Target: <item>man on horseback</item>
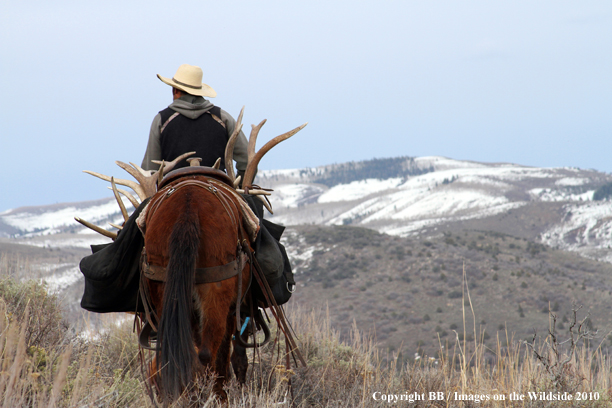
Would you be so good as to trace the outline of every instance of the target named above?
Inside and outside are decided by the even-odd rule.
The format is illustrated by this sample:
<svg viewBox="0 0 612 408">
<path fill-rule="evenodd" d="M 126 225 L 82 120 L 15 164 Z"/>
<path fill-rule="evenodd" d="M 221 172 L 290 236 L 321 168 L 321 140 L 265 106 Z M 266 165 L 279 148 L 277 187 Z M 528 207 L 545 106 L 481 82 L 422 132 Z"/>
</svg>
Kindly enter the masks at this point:
<svg viewBox="0 0 612 408">
<path fill-rule="evenodd" d="M 258 132 L 265 120 L 253 127 L 249 143 L 241 130 L 242 111 L 237 124 L 231 116 L 203 98 L 216 96 L 216 92 L 202 81 L 202 69 L 183 64 L 172 79 L 157 76 L 165 83 L 172 86 L 173 102 L 154 118 L 142 168 L 132 163 L 115 162 L 139 182 L 119 179 L 92 172 L 88 173 L 110 182 L 125 221 L 119 233 L 114 233 L 77 218 L 79 222 L 113 239 L 112 243 L 92 247 L 93 254 L 82 259 L 80 268 L 85 277 L 85 288 L 81 303 L 84 309 L 101 313 L 126 311 L 135 312 L 140 325 L 139 340 L 142 347 L 156 350 L 149 374 L 164 402 L 175 401 L 192 383 L 202 368 L 211 368 L 217 376 L 215 391 L 221 398 L 227 398 L 223 387 L 229 375 L 231 338 L 235 334 L 234 368 L 239 379 L 244 381 L 243 369 L 247 363 L 244 347 L 252 347 L 259 344 L 255 337 L 256 329 L 263 328 L 266 342 L 271 334 L 258 307 L 269 307 L 286 337 L 287 351 L 293 353 L 297 348 L 280 306 L 288 300 L 295 286 L 288 258 L 280 240 L 284 228 L 263 218 L 263 199 L 254 195 L 270 194 L 253 183 L 259 161 L 272 147 L 301 130 L 306 124 L 273 138 L 256 153 L 255 146 Z M 136 210 L 129 217 L 119 192 L 128 198 Z M 128 186 L 139 196 L 140 202 L 128 192 L 116 189 L 116 183 Z M 247 323 L 254 340 L 251 344 L 242 335 Z M 234 160 L 245 189 L 239 187 L 233 169 Z M 190 158 L 190 168 L 174 169 L 188 165 L 183 161 L 194 153 L 202 159 Z M 297 356 L 305 363 L 298 350 Z"/>
<path fill-rule="evenodd" d="M 200 165 L 212 167 L 217 159 L 221 158 L 220 171 L 233 164 L 224 162 L 226 145 L 229 137 L 234 131 L 236 123 L 232 116 L 203 97 L 216 97 L 216 92 L 210 86 L 202 82 L 203 73 L 200 67 L 182 64 L 172 79 L 157 75 L 162 82 L 172 87 L 173 102 L 165 109 L 157 114 L 152 123 L 146 152 L 141 167 L 146 170 L 158 170 L 159 166 L 151 160 L 169 162 L 187 152 L 196 151 L 195 155 L 202 159 Z M 278 242 L 285 228 L 263 219 L 263 208 L 260 202 L 247 195 L 243 197 L 260 220 L 262 230 L 255 245 L 258 260 L 263 268 L 271 276 L 280 277 L 286 266 L 290 272 L 289 260 Z M 240 130 L 233 151 L 233 158 L 236 162 L 237 174 L 243 180 L 248 161 L 248 143 L 244 134 Z M 189 166 L 184 160 L 175 165 L 175 169 Z"/>
<path fill-rule="evenodd" d="M 197 156 L 202 158 L 201 166 L 212 166 L 218 158 L 222 158 L 220 169 L 225 171 L 225 166 L 233 164 L 227 164 L 223 161 L 226 144 L 235 127 L 235 119 L 225 111 L 209 102 L 203 97 L 216 97 L 216 91 L 202 81 L 203 73 L 200 67 L 184 64 L 178 68 L 174 77 L 170 79 L 157 75 L 162 82 L 172 87 L 173 102 L 165 109 L 159 112 L 155 117 L 151 126 L 147 148 L 141 167 L 146 170 L 156 170 L 160 167 L 151 160 L 162 160 L 169 162 L 186 152 L 195 151 Z M 233 151 L 233 155 L 239 175 L 244 178 L 248 158 L 247 151 L 248 142 L 244 134 L 240 131 Z M 175 168 L 189 166 L 185 160 L 177 164 Z"/>
</svg>

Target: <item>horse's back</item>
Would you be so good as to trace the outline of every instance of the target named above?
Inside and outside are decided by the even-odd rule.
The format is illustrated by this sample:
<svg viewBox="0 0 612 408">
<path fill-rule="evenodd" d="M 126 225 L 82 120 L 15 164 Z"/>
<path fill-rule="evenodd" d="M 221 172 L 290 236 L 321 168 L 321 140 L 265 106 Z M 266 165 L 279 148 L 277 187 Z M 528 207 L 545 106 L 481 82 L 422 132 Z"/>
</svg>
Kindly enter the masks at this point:
<svg viewBox="0 0 612 408">
<path fill-rule="evenodd" d="M 151 263 L 166 265 L 168 261 L 168 239 L 171 235 L 174 227 L 183 219 L 197 220 L 200 227 L 200 233 L 203 238 L 200 243 L 198 262 L 198 267 L 213 266 L 226 263 L 228 259 L 235 258 L 238 239 L 236 224 L 240 224 L 240 215 L 235 202 L 229 202 L 233 197 L 218 198 L 220 193 L 197 184 L 182 186 L 180 190 L 172 191 L 173 186 L 181 182 L 180 178 L 151 199 L 154 212 L 147 221 L 146 226 L 145 242 L 147 253 L 162 259 L 153 259 Z M 208 185 L 209 179 L 205 177 L 196 177 L 194 181 L 200 181 Z M 157 200 L 161 201 L 156 207 Z"/>
</svg>

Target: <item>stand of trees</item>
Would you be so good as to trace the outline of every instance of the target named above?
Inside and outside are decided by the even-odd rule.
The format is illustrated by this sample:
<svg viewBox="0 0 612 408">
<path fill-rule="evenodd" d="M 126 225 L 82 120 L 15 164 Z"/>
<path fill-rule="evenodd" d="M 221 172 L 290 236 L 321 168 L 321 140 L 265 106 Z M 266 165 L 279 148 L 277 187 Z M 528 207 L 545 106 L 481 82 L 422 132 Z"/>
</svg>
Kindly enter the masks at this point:
<svg viewBox="0 0 612 408">
<path fill-rule="evenodd" d="M 612 182 L 603 185 L 596 190 L 593 195 L 593 200 L 596 201 L 600 201 L 608 199 L 612 196 Z"/>
<path fill-rule="evenodd" d="M 379 159 L 375 159 L 359 162 L 350 162 L 345 164 L 335 165 L 321 177 L 313 181 L 331 187 L 340 184 L 346 184 L 354 181 L 368 179 L 387 179 L 397 177 L 413 176 L 427 173 L 433 171 L 433 167 L 422 168 L 418 167 L 413 157 L 405 157 Z"/>
</svg>

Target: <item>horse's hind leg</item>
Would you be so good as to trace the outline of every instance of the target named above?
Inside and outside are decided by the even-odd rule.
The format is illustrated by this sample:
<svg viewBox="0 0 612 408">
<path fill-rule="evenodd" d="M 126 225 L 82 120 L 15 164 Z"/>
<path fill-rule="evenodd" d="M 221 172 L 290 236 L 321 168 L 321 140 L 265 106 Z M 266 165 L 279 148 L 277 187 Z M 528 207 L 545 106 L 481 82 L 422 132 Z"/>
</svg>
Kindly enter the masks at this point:
<svg viewBox="0 0 612 408">
<path fill-rule="evenodd" d="M 233 350 L 231 356 L 231 364 L 235 375 L 237 380 L 240 385 L 244 385 L 246 383 L 246 379 L 248 367 L 248 359 L 247 355 L 246 348 L 240 345 L 236 339 L 232 340 Z M 244 325 L 246 320 L 245 316 L 242 316 L 242 322 Z M 242 328 L 236 331 L 238 332 L 242 331 Z M 247 333 L 249 332 L 247 329 Z"/>
<path fill-rule="evenodd" d="M 217 382 L 216 387 L 222 389 L 225 384 L 229 379 L 229 373 L 231 344 L 232 336 L 235 330 L 234 329 L 235 325 L 234 318 L 230 313 L 227 318 L 225 335 L 224 336 L 218 351 L 215 363 L 215 370 L 219 377 Z"/>
<path fill-rule="evenodd" d="M 199 294 L 202 301 L 202 333 L 198 347 L 198 355 L 200 363 L 205 367 L 209 367 L 217 376 L 217 380 L 214 387 L 214 391 L 220 398 L 224 402 L 227 398 L 223 386 L 228 377 L 231 339 L 235 325 L 228 316 L 231 304 L 231 291 L 227 290 L 228 293 L 224 293 L 222 282 L 212 284 L 201 285 L 198 289 Z"/>
</svg>

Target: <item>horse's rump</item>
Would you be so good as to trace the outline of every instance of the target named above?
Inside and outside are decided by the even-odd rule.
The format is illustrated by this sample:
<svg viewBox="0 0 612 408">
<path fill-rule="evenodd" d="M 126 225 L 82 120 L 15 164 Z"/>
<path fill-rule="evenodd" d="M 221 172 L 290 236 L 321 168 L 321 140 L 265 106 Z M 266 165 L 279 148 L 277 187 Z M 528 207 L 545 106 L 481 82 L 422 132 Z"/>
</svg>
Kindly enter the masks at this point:
<svg viewBox="0 0 612 408">
<path fill-rule="evenodd" d="M 159 318 L 157 353 L 156 380 L 163 398 L 173 400 L 193 381 L 193 373 L 200 371 L 202 367 L 209 366 L 221 377 L 226 377 L 229 364 L 229 340 L 235 328 L 231 315 L 239 295 L 241 299 L 247 289 L 250 269 L 246 267 L 238 275 L 219 282 L 196 285 L 194 281 L 195 269 L 224 265 L 236 259 L 239 245 L 247 239 L 242 224 L 242 217 L 239 204 L 233 195 L 225 194 L 205 177 L 197 177 L 178 181 L 169 185 L 152 198 L 146 223 L 145 244 L 147 263 L 166 267 L 166 283 L 146 280 L 153 310 Z M 238 278 L 243 281 L 239 294 Z"/>
</svg>

